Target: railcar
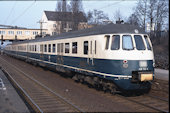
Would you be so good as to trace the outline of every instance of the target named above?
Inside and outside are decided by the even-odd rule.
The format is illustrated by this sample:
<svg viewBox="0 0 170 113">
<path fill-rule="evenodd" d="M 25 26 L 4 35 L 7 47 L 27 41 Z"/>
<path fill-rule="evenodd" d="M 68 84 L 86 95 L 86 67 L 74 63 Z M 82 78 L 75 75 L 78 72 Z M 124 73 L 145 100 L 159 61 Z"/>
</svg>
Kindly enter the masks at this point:
<svg viewBox="0 0 170 113">
<path fill-rule="evenodd" d="M 106 25 L 103 25 L 87 29 L 65 33 L 59 35 L 40 38 L 18 42 L 7 45 L 4 52 L 9 55 L 31 62 L 59 71 L 68 73 L 76 80 L 89 83 L 96 87 L 102 88 L 104 90 L 108 90 L 112 92 L 118 91 L 129 91 L 131 92 L 136 91 L 147 92 L 150 90 L 152 82 L 154 78 L 154 58 L 152 45 L 148 35 L 140 28 L 132 25 L 126 24 L 110 24 Z"/>
</svg>

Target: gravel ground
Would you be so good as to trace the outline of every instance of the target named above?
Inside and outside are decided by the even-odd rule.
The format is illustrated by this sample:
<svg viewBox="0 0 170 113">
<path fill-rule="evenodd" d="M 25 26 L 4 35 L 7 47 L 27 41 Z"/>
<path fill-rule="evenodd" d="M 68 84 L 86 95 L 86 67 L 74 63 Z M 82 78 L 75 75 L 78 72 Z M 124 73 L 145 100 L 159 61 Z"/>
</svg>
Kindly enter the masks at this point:
<svg viewBox="0 0 170 113">
<path fill-rule="evenodd" d="M 158 68 L 169 70 L 169 53 L 162 53 L 164 52 L 157 54 L 154 55 L 155 59 L 155 67 Z"/>
</svg>

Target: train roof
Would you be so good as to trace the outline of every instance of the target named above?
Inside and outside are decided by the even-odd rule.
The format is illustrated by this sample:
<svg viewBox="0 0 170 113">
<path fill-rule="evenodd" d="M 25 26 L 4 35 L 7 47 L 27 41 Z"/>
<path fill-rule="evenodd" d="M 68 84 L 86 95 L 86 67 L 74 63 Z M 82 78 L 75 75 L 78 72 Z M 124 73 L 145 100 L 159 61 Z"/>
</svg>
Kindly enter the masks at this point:
<svg viewBox="0 0 170 113">
<path fill-rule="evenodd" d="M 133 34 L 137 32 L 141 34 L 145 34 L 145 31 L 142 29 L 140 27 L 128 24 L 110 24 L 106 25 L 101 25 L 94 27 L 86 29 L 76 31 L 66 32 L 68 33 L 63 33 L 59 35 L 49 36 L 42 38 L 38 38 L 31 40 L 27 40 L 13 43 L 16 44 L 22 43 L 33 42 L 38 42 L 47 41 L 61 39 L 73 38 L 78 37 L 84 36 L 97 35 L 104 34 L 108 34 L 121 33 L 119 34 L 125 33 L 129 33 Z"/>
</svg>

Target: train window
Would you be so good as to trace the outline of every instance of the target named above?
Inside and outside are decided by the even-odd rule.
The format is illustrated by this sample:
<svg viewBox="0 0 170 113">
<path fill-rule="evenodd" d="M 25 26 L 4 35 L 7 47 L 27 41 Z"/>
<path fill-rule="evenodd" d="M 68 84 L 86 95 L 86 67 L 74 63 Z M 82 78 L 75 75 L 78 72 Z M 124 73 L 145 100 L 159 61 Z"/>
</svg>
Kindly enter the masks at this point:
<svg viewBox="0 0 170 113">
<path fill-rule="evenodd" d="M 63 50 L 64 46 L 63 48 L 64 44 L 62 42 L 61 44 L 61 53 L 63 53 Z"/>
<path fill-rule="evenodd" d="M 87 56 L 88 52 L 88 41 L 84 41 L 84 54 L 86 54 Z"/>
<path fill-rule="evenodd" d="M 58 43 L 57 46 L 57 53 L 60 53 L 60 43 Z"/>
<path fill-rule="evenodd" d="M 138 50 L 145 50 L 146 49 L 143 41 L 142 36 L 139 35 L 135 35 L 134 37 L 136 44 L 137 51 Z"/>
<path fill-rule="evenodd" d="M 118 35 L 113 35 L 112 37 L 112 41 L 111 50 L 118 50 L 120 47 L 120 36 Z"/>
<path fill-rule="evenodd" d="M 37 46 L 35 44 L 35 51 L 37 51 Z"/>
<path fill-rule="evenodd" d="M 97 51 L 97 43 L 95 39 L 95 55 Z"/>
<path fill-rule="evenodd" d="M 107 50 L 109 48 L 109 44 L 110 36 L 108 35 L 104 36 L 106 37 L 106 44 L 105 49 Z"/>
<path fill-rule="evenodd" d="M 70 49 L 69 43 L 65 43 L 65 53 L 69 53 L 69 47 Z"/>
<path fill-rule="evenodd" d="M 47 52 L 47 45 L 45 43 L 44 48 L 44 52 Z"/>
<path fill-rule="evenodd" d="M 72 53 L 77 53 L 77 42 L 73 42 L 72 45 Z"/>
<path fill-rule="evenodd" d="M 53 44 L 52 48 L 53 46 L 52 51 L 54 54 L 56 49 L 56 44 Z"/>
<path fill-rule="evenodd" d="M 41 44 L 40 47 L 40 52 L 43 52 L 43 44 Z"/>
<path fill-rule="evenodd" d="M 147 47 L 148 50 L 151 50 L 151 46 L 149 42 L 149 37 L 148 39 L 147 35 L 144 35 L 144 37 Z"/>
<path fill-rule="evenodd" d="M 132 37 L 129 35 L 123 35 L 122 39 L 123 43 L 123 49 L 126 50 L 133 50 L 134 49 L 132 41 Z"/>
<path fill-rule="evenodd" d="M 48 44 L 48 52 L 51 52 L 51 44 Z"/>
</svg>

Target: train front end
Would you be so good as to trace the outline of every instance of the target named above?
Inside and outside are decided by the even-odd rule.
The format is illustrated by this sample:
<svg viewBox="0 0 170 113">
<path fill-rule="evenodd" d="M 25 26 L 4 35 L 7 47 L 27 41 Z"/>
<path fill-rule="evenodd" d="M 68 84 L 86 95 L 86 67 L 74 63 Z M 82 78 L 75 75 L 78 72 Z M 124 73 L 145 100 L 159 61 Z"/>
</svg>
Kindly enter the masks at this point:
<svg viewBox="0 0 170 113">
<path fill-rule="evenodd" d="M 111 38 L 111 50 L 109 54 L 111 54 L 112 58 L 114 58 L 115 59 L 111 61 L 111 65 L 110 70 L 111 70 L 113 74 L 118 75 L 117 77 L 114 77 L 114 81 L 117 86 L 121 89 L 125 91 L 136 91 L 147 92 L 150 90 L 152 82 L 154 79 L 154 57 L 152 45 L 148 35 L 144 34 L 121 34 L 119 35 L 113 35 L 109 38 Z"/>
</svg>

